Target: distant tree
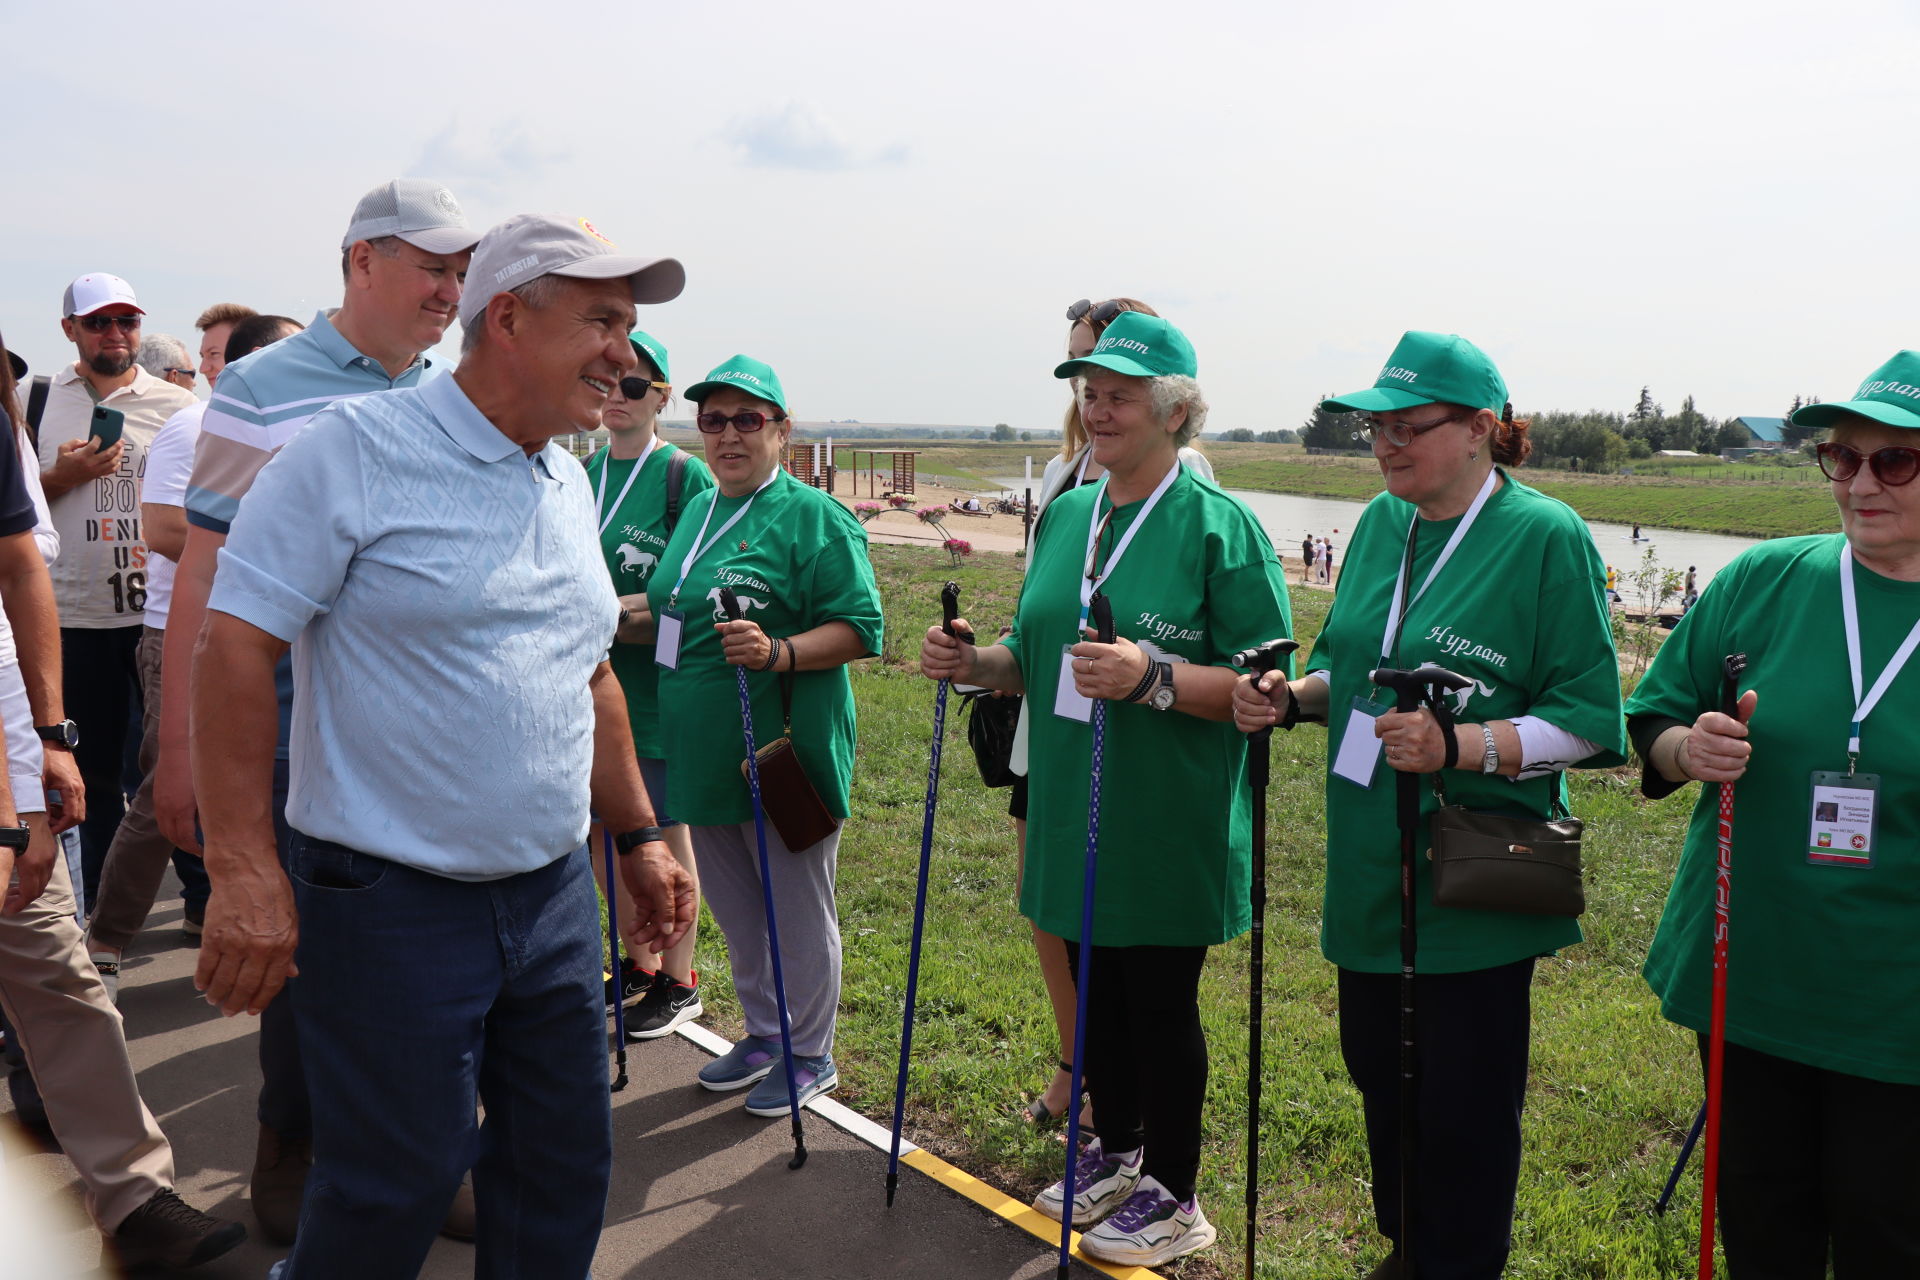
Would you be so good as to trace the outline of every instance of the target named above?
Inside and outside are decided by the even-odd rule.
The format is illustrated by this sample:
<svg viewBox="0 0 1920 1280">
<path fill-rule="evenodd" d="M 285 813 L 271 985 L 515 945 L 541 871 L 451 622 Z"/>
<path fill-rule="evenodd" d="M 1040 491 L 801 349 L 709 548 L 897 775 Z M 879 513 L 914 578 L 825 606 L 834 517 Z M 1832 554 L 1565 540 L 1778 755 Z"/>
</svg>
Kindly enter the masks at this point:
<svg viewBox="0 0 1920 1280">
<path fill-rule="evenodd" d="M 1685 398 L 1679 412 L 1667 424 L 1665 448 L 1706 451 L 1711 442 L 1704 439 L 1711 431 L 1711 423 L 1697 411 L 1693 397 L 1689 394 Z"/>
<path fill-rule="evenodd" d="M 1255 433 L 1249 428 L 1235 428 L 1222 433 L 1221 439 L 1230 442 L 1247 443 L 1255 441 Z"/>
<path fill-rule="evenodd" d="M 995 425 L 992 432 L 991 439 L 997 442 L 1009 442 L 1016 439 L 1016 433 L 1008 424 L 1000 423 Z"/>
<path fill-rule="evenodd" d="M 1628 416 L 1633 421 L 1643 421 L 1658 418 L 1663 415 L 1663 409 L 1652 399 L 1649 387 L 1644 385 L 1635 407 Z"/>
<path fill-rule="evenodd" d="M 1364 448 L 1364 444 L 1354 439 L 1360 425 L 1355 414 L 1330 412 L 1317 401 L 1313 412 L 1300 431 L 1301 442 L 1310 447 L 1346 449 L 1350 450 Z"/>
<path fill-rule="evenodd" d="M 1626 440 L 1627 456 L 1632 459 L 1643 459 L 1651 456 L 1653 451 L 1648 442 L 1644 437 L 1635 436 Z"/>
<path fill-rule="evenodd" d="M 1019 433 L 1019 441 L 1026 442 L 1033 440 L 1032 431 L 1024 430 Z"/>
<path fill-rule="evenodd" d="M 1290 444 L 1297 443 L 1299 438 L 1297 433 L 1290 429 L 1278 429 L 1259 432 L 1256 438 L 1258 442 L 1270 444 Z"/>
<path fill-rule="evenodd" d="M 1750 447 L 1751 437 L 1746 427 L 1734 418 L 1730 418 L 1719 426 L 1713 444 L 1713 452 L 1719 452 Z"/>
</svg>

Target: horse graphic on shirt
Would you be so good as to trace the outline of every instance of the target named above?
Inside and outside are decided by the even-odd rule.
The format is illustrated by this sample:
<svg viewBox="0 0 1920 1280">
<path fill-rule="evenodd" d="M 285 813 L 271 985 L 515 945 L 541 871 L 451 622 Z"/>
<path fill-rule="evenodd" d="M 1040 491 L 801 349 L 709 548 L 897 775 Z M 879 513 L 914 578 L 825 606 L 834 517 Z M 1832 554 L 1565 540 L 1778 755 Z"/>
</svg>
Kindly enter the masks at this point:
<svg viewBox="0 0 1920 1280">
<path fill-rule="evenodd" d="M 1467 703 L 1476 692 L 1484 696 L 1493 694 L 1496 687 L 1471 677 L 1469 685 L 1458 690 L 1449 692 L 1446 696 L 1454 701 L 1453 714 L 1457 718 L 1465 714 Z"/>
<path fill-rule="evenodd" d="M 620 558 L 620 570 L 630 572 L 638 572 L 643 579 L 650 577 L 652 572 L 658 561 L 657 555 L 642 550 L 630 543 L 623 543 L 616 548 L 616 553 Z"/>
<path fill-rule="evenodd" d="M 742 617 L 746 618 L 756 609 L 765 609 L 770 601 L 737 591 L 734 594 L 742 609 Z M 722 588 L 716 587 L 709 590 L 706 597 L 713 603 L 713 620 L 718 621 L 727 621 L 727 615 L 719 600 Z"/>
</svg>

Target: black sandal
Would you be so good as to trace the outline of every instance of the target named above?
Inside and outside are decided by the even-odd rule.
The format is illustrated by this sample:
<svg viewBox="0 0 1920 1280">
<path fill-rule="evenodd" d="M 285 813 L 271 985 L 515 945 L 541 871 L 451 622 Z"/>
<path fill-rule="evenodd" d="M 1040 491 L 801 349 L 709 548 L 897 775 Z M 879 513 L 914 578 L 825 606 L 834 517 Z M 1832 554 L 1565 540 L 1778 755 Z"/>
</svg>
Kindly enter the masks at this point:
<svg viewBox="0 0 1920 1280">
<path fill-rule="evenodd" d="M 1042 1095 L 1037 1097 L 1024 1108 L 1029 1121 L 1034 1126 L 1043 1128 L 1065 1123 L 1065 1112 L 1055 1113 L 1043 1102 L 1044 1090 Z M 1072 1078 L 1072 1063 L 1063 1060 L 1058 1062 L 1059 1070 Z M 1082 1085 L 1084 1091 L 1085 1081 L 1083 1074 Z"/>
</svg>

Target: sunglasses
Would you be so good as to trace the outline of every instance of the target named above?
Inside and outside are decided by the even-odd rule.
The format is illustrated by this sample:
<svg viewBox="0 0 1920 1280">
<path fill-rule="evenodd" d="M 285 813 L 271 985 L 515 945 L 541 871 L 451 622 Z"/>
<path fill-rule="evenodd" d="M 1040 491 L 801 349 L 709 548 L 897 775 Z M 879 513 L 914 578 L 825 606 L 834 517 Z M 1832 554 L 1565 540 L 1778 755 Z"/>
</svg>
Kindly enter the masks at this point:
<svg viewBox="0 0 1920 1280">
<path fill-rule="evenodd" d="M 1414 424 L 1401 422 L 1387 423 L 1377 418 L 1369 417 L 1362 422 L 1362 433 L 1369 443 L 1383 437 L 1397 447 L 1404 447 L 1411 444 L 1414 438 L 1453 422 L 1459 421 L 1468 415 L 1455 412 L 1430 423 Z"/>
<path fill-rule="evenodd" d="M 671 384 L 666 382 L 652 381 L 632 376 L 621 378 L 619 385 L 622 396 L 628 400 L 640 400 L 653 389 L 668 390 Z"/>
<path fill-rule="evenodd" d="M 754 411 L 743 411 L 730 417 L 716 412 L 703 412 L 696 417 L 696 425 L 701 432 L 707 434 L 720 434 L 731 424 L 740 434 L 759 432 L 770 421 L 785 421 L 780 416 L 770 419 L 764 414 Z"/>
<path fill-rule="evenodd" d="M 1125 304 L 1117 300 L 1109 300 L 1096 304 L 1087 299 L 1081 299 L 1070 306 L 1066 312 L 1066 318 L 1072 323 L 1086 322 L 1093 326 L 1106 326 L 1123 311 L 1128 310 Z"/>
<path fill-rule="evenodd" d="M 116 326 L 124 333 L 130 333 L 141 328 L 142 318 L 137 315 L 103 315 L 93 314 L 76 318 L 78 324 L 89 332 L 98 333 L 105 332 L 108 328 Z"/>
<path fill-rule="evenodd" d="M 1877 480 L 1888 486 L 1901 486 L 1913 481 L 1916 475 L 1920 475 L 1920 449 L 1906 446 L 1886 446 L 1866 455 L 1846 445 L 1833 442 L 1822 442 L 1815 447 L 1819 467 L 1829 480 L 1840 483 L 1850 480 L 1857 474 L 1864 459 Z"/>
<path fill-rule="evenodd" d="M 190 381 L 196 377 L 196 370 L 187 368 L 168 367 L 164 371 L 166 375 L 183 375 Z"/>
</svg>

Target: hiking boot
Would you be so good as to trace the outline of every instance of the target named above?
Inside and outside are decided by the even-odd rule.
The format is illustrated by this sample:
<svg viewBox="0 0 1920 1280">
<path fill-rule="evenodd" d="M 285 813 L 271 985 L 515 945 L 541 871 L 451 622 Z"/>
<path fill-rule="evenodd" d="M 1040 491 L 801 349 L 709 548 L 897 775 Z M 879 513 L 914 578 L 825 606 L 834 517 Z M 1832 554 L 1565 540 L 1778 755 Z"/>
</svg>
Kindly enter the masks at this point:
<svg viewBox="0 0 1920 1280">
<path fill-rule="evenodd" d="M 110 1003 L 117 1005 L 118 988 L 120 975 L 120 954 L 110 951 L 89 952 L 89 959 L 96 969 Z"/>
<path fill-rule="evenodd" d="M 121 1222 L 110 1241 L 122 1265 L 129 1269 L 155 1265 L 175 1270 L 195 1267 L 229 1252 L 244 1241 L 247 1233 L 243 1224 L 214 1218 L 187 1205 L 170 1187 L 158 1192 Z"/>
<path fill-rule="evenodd" d="M 255 1163 L 251 1178 L 252 1212 L 267 1239 L 277 1246 L 288 1246 L 294 1242 L 298 1228 L 305 1185 L 312 1162 L 311 1137 L 285 1137 L 265 1124 L 259 1127 Z"/>
<path fill-rule="evenodd" d="M 762 1079 L 781 1063 L 778 1042 L 750 1035 L 738 1042 L 725 1054 L 704 1066 L 698 1073 L 698 1082 L 705 1088 L 715 1091 L 730 1091 L 746 1087 Z"/>
<path fill-rule="evenodd" d="M 1082 1148 L 1074 1172 L 1073 1226 L 1085 1227 L 1099 1221 L 1121 1206 L 1141 1180 L 1142 1150 L 1136 1150 L 1126 1159 L 1106 1154 L 1099 1139 L 1095 1139 Z M 1064 1179 L 1041 1192 L 1033 1202 L 1033 1208 L 1055 1221 L 1061 1221 L 1065 1187 Z"/>
<path fill-rule="evenodd" d="M 454 1240 L 471 1242 L 475 1239 L 477 1231 L 477 1214 L 470 1174 L 460 1185 L 443 1221 L 440 1234 Z"/>
<path fill-rule="evenodd" d="M 745 1110 L 750 1114 L 762 1117 L 778 1117 L 791 1115 L 792 1109 L 784 1067 L 776 1056 L 775 1067 L 754 1088 L 745 1101 Z M 837 1071 L 829 1054 L 816 1057 L 795 1059 L 795 1079 L 799 1106 L 804 1108 L 811 1098 L 834 1090 L 838 1083 Z"/>
<path fill-rule="evenodd" d="M 628 957 L 622 957 L 617 998 L 621 1004 L 631 1007 L 649 992 L 656 976 L 655 972 L 640 967 L 637 962 Z M 610 1015 L 615 1003 L 615 980 L 611 975 L 606 978 L 605 987 L 606 1005 Z"/>
<path fill-rule="evenodd" d="M 1081 1237 L 1080 1248 L 1086 1255 L 1104 1261 L 1153 1268 L 1215 1243 L 1216 1233 L 1194 1199 L 1178 1203 L 1156 1178 L 1145 1176 L 1122 1205 Z"/>
<path fill-rule="evenodd" d="M 677 1027 L 702 1015 L 704 1011 L 699 994 L 697 972 L 689 974 L 693 980 L 692 985 L 682 985 L 663 969 L 654 974 L 652 983 L 626 1023 L 627 1036 L 633 1040 L 648 1040 L 668 1035 Z"/>
</svg>

